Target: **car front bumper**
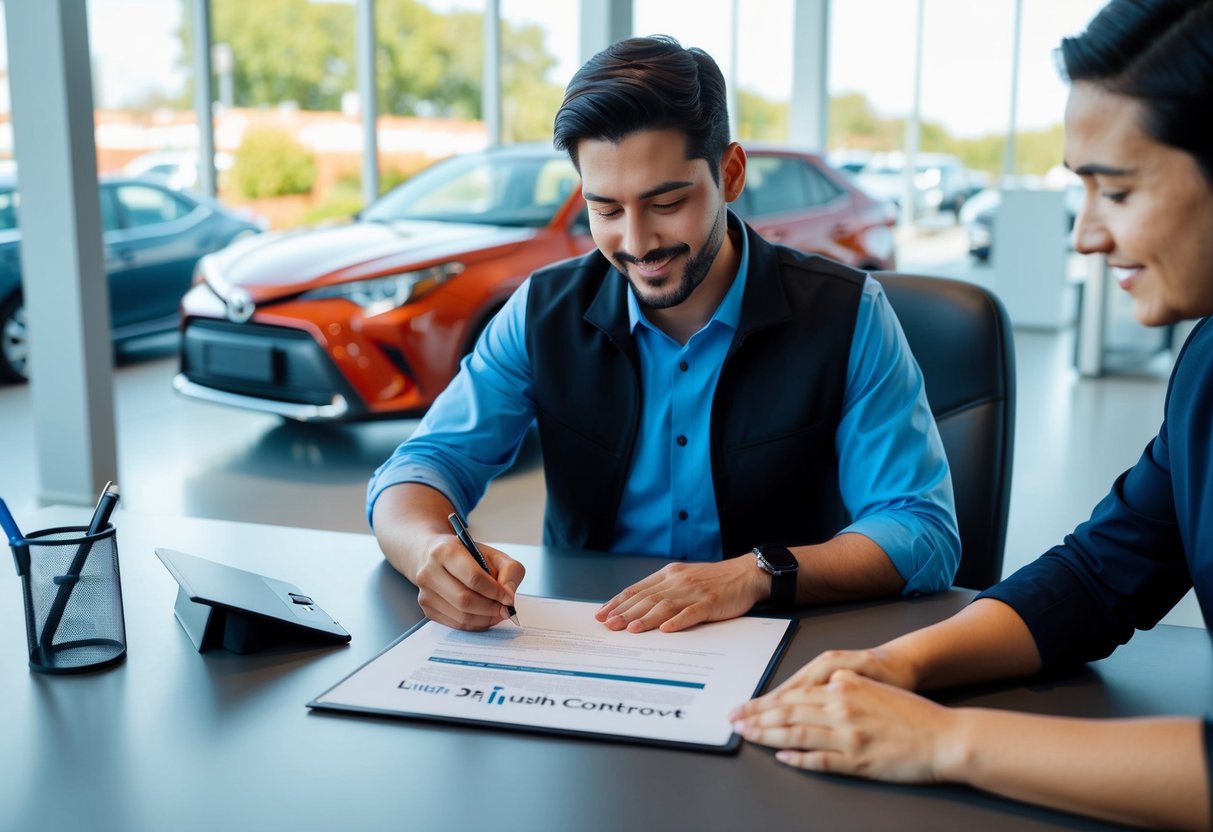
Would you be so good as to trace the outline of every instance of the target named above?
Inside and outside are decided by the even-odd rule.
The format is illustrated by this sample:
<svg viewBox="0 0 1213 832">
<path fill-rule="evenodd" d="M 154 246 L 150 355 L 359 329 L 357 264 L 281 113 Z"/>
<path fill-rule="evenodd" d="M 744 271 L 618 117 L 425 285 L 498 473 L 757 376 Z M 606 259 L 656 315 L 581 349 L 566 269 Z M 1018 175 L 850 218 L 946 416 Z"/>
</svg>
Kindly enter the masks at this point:
<svg viewBox="0 0 1213 832">
<path fill-rule="evenodd" d="M 180 372 L 173 382 L 175 390 L 185 396 L 220 404 L 269 413 L 301 421 L 333 421 L 360 417 L 364 410 L 358 397 L 332 362 L 326 351 L 305 331 L 276 326 L 237 324 L 209 319 L 192 319 L 187 321 L 183 331 L 180 350 Z"/>
</svg>

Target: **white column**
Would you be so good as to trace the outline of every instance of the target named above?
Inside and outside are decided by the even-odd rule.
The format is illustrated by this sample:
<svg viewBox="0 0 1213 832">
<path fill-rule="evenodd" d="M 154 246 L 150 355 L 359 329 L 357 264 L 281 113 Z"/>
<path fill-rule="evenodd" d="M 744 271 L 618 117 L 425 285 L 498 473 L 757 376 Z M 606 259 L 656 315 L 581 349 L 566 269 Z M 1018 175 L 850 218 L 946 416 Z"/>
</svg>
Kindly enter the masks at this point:
<svg viewBox="0 0 1213 832">
<path fill-rule="evenodd" d="M 912 110 L 906 125 L 903 175 L 902 222 L 909 226 L 913 224 L 917 211 L 918 192 L 914 182 L 917 166 L 916 158 L 919 151 L 920 137 L 922 71 L 924 37 L 925 0 L 918 0 L 915 40 Z"/>
<path fill-rule="evenodd" d="M 730 138 L 735 141 L 740 137 L 738 132 L 740 119 L 739 106 L 739 67 L 739 41 L 740 19 L 739 8 L 740 0 L 730 0 L 730 41 L 728 71 L 726 90 Z"/>
<path fill-rule="evenodd" d="M 793 71 L 790 113 L 790 140 L 793 144 L 816 151 L 825 151 L 828 132 L 828 114 L 829 16 L 830 0 L 796 0 L 794 8 L 793 35 Z"/>
<path fill-rule="evenodd" d="M 8 55 L 15 150 L 20 172 L 23 287 L 29 325 L 31 390 L 39 501 L 90 505 L 106 479 L 118 479 L 112 382 L 112 357 L 108 290 L 103 262 L 93 126 L 93 107 L 86 5 L 76 0 L 6 3 Z"/>
<path fill-rule="evenodd" d="M 1104 373 L 1104 350 L 1107 315 L 1106 311 L 1107 289 L 1107 268 L 1105 255 L 1100 254 L 1085 255 L 1086 273 L 1084 278 L 1082 292 L 1082 304 L 1078 326 L 1076 353 L 1076 363 L 1079 374 L 1085 377 L 1098 377 Z"/>
<path fill-rule="evenodd" d="M 362 123 L 363 149 L 361 169 L 362 193 L 364 206 L 370 205 L 379 195 L 379 171 L 377 155 L 377 128 L 376 37 L 374 15 L 374 0 L 357 0 L 356 21 L 356 59 L 359 96 L 358 100 Z"/>
<path fill-rule="evenodd" d="M 632 0 L 580 0 L 580 56 L 582 64 L 608 46 L 633 35 L 633 11 Z"/>
<path fill-rule="evenodd" d="M 1012 184 L 1017 171 L 1016 156 L 1017 112 L 1022 22 L 1022 0 L 1015 0 L 1014 9 L 1013 43 L 1011 71 L 1010 107 L 1007 133 L 1004 147 L 1003 178 L 1006 184 Z"/>
<path fill-rule="evenodd" d="M 216 184 L 213 117 L 212 105 L 213 99 L 210 11 L 210 0 L 193 0 L 193 30 L 192 35 L 194 86 L 194 105 L 199 135 L 196 188 L 202 193 L 213 198 L 217 193 Z"/>
<path fill-rule="evenodd" d="M 484 56 L 482 90 L 482 118 L 484 122 L 489 146 L 499 145 L 502 140 L 502 116 L 501 17 L 499 0 L 485 0 L 484 21 Z"/>
</svg>

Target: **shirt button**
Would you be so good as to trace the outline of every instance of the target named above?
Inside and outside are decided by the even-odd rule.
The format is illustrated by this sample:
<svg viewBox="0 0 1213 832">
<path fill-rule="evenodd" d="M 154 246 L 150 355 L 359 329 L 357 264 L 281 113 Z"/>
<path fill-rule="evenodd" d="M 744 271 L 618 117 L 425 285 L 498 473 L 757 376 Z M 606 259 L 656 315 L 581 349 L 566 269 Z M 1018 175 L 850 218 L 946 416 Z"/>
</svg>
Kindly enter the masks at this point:
<svg viewBox="0 0 1213 832">
<path fill-rule="evenodd" d="M 683 520 L 683 521 L 687 520 L 689 516 L 688 512 L 684 510 L 680 510 L 677 515 L 679 520 Z"/>
<path fill-rule="evenodd" d="M 683 435 L 679 435 L 676 440 L 677 444 L 680 446 L 686 446 L 688 442 L 687 436 Z"/>
<path fill-rule="evenodd" d="M 689 364 L 685 361 L 680 361 L 678 367 L 680 371 L 685 372 L 689 369 Z"/>
</svg>

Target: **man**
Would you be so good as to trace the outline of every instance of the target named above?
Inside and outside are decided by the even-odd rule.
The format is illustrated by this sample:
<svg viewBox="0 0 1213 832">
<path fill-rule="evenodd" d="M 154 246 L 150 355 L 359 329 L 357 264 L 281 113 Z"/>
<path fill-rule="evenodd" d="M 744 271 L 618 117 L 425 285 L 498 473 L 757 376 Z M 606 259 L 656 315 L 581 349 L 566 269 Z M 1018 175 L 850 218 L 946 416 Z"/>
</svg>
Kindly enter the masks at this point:
<svg viewBox="0 0 1213 832">
<path fill-rule="evenodd" d="M 544 538 L 547 544 L 681 559 L 609 600 L 596 615 L 610 629 L 671 631 L 743 614 L 759 602 L 777 607 L 944 589 L 959 563 L 951 480 L 917 366 L 879 286 L 864 274 L 824 259 L 769 245 L 726 209 L 744 188 L 746 154 L 729 140 L 724 79 L 710 56 L 666 38 L 633 38 L 597 54 L 573 77 L 555 121 L 555 140 L 580 171 L 597 252 L 538 271 L 512 296 L 415 433 L 371 478 L 367 510 L 388 561 L 418 586 L 421 606 L 430 618 L 458 628 L 486 629 L 504 618 L 525 570 L 502 552 L 481 546 L 495 576 L 483 572 L 452 534 L 446 516 L 471 510 L 490 479 L 510 464 L 529 426 L 537 419 L 548 494 Z"/>
</svg>

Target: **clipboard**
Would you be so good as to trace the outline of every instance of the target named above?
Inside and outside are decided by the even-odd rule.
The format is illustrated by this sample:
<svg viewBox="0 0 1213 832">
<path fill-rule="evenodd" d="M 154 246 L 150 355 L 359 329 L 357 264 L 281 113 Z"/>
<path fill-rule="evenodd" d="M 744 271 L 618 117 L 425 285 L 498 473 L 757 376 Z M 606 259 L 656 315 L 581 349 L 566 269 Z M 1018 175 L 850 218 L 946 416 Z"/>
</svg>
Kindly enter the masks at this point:
<svg viewBox="0 0 1213 832">
<path fill-rule="evenodd" d="M 367 662 L 306 704 L 316 711 L 442 722 L 461 725 L 730 754 L 740 749 L 741 740 L 726 722 L 727 711 L 764 689 L 795 633 L 799 619 L 758 615 L 702 625 L 680 634 L 611 632 L 591 617 L 598 603 L 518 595 L 521 629 L 505 621 L 483 633 L 464 633 L 424 619 Z M 571 620 L 579 623 L 562 631 L 558 625 Z M 729 649 L 715 650 L 712 644 L 727 644 Z"/>
</svg>

